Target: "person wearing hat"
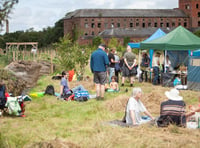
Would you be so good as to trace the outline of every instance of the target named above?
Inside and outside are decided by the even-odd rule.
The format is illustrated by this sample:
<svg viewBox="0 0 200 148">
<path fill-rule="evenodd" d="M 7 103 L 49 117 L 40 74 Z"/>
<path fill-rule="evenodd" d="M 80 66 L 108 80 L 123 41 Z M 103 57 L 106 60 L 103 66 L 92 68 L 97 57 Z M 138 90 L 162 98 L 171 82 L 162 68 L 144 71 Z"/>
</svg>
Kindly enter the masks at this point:
<svg viewBox="0 0 200 148">
<path fill-rule="evenodd" d="M 160 66 L 160 53 L 158 52 L 157 51 L 154 57 L 153 56 L 153 60 L 152 64 L 154 76 L 153 80 L 152 84 L 153 82 L 153 85 L 158 85 L 160 82 L 159 74 L 160 72 L 159 68 Z"/>
<path fill-rule="evenodd" d="M 106 47 L 106 45 L 104 44 L 100 44 L 98 47 L 98 49 L 94 51 L 91 55 L 90 62 L 90 67 L 92 72 L 94 76 L 94 78 L 93 80 L 96 86 L 96 96 L 99 101 L 100 97 L 102 100 L 104 97 L 105 88 L 105 84 L 107 81 L 107 66 L 109 65 L 109 61 L 108 56 L 105 51 Z"/>
<path fill-rule="evenodd" d="M 168 100 L 161 103 L 160 110 L 160 116 L 157 121 L 157 125 L 160 127 L 165 127 L 169 125 L 170 124 L 174 124 L 178 126 L 182 126 L 185 127 L 186 125 L 186 105 L 184 101 L 183 102 L 183 97 L 179 95 L 179 91 L 175 88 L 174 88 L 169 91 L 167 91 L 166 90 L 165 95 L 168 99 Z"/>
</svg>

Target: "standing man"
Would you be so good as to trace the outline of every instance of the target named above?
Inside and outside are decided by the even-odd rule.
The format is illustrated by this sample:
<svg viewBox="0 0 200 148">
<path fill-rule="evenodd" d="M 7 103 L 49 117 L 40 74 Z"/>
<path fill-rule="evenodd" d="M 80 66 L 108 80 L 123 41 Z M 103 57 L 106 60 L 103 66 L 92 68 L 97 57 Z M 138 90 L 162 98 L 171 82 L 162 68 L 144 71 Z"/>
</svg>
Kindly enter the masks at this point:
<svg viewBox="0 0 200 148">
<path fill-rule="evenodd" d="M 153 57 L 153 64 L 152 62 L 154 76 L 153 81 L 153 85 L 158 85 L 160 82 L 159 74 L 160 72 L 159 68 L 160 64 L 160 54 L 158 51 L 155 55 L 155 57 Z"/>
<path fill-rule="evenodd" d="M 104 45 L 106 44 L 100 44 L 98 47 L 98 49 L 92 53 L 90 61 L 90 66 L 91 70 L 94 75 L 94 82 L 96 86 L 96 94 L 98 101 L 101 97 L 101 99 L 104 99 L 105 85 L 107 77 L 106 69 L 109 64 L 109 60 L 107 55 L 105 51 L 106 46 Z"/>
<path fill-rule="evenodd" d="M 109 84 L 111 81 L 112 76 L 116 75 L 115 74 L 115 58 L 114 54 L 116 50 L 115 48 L 111 48 L 111 50 L 109 54 L 108 53 L 109 63 Z"/>
</svg>

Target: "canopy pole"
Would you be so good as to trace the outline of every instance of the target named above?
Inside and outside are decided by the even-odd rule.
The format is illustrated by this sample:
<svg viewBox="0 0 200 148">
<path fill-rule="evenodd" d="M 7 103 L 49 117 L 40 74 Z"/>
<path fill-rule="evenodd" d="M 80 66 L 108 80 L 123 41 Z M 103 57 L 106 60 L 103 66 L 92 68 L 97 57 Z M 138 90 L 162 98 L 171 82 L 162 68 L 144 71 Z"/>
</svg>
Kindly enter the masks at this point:
<svg viewBox="0 0 200 148">
<path fill-rule="evenodd" d="M 139 49 L 138 49 L 139 50 L 139 54 L 138 65 L 139 72 L 138 73 L 138 81 L 140 81 L 140 63 L 141 59 L 140 61 L 141 57 L 140 58 L 141 54 L 141 50 Z"/>
<path fill-rule="evenodd" d="M 167 50 L 165 50 L 164 63 L 164 72 L 165 74 L 167 69 L 166 68 L 166 62 Z"/>
</svg>

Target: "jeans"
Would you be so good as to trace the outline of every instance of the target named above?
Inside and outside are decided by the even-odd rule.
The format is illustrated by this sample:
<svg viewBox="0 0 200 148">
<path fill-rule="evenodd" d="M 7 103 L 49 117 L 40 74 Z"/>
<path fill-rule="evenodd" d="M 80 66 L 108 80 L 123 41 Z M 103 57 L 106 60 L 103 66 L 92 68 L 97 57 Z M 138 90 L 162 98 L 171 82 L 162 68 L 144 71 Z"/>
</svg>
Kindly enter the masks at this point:
<svg viewBox="0 0 200 148">
<path fill-rule="evenodd" d="M 159 67 L 155 66 L 156 67 L 153 67 L 154 78 L 153 81 L 153 85 L 155 85 L 159 84 L 160 80 L 159 82 Z"/>
<path fill-rule="evenodd" d="M 109 82 L 111 82 L 111 77 L 115 75 L 115 68 L 110 67 L 109 70 Z"/>
</svg>

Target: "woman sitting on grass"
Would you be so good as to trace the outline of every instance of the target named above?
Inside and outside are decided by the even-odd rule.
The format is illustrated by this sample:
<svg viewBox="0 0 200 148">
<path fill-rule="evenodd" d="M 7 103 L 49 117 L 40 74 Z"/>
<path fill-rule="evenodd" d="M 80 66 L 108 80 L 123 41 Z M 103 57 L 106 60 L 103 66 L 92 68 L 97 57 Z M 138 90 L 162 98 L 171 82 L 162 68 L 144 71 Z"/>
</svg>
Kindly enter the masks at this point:
<svg viewBox="0 0 200 148">
<path fill-rule="evenodd" d="M 154 120 L 154 117 L 148 112 L 146 108 L 140 100 L 142 96 L 142 92 L 141 88 L 137 87 L 135 88 L 133 88 L 132 94 L 128 101 L 126 108 L 126 123 L 130 125 L 138 125 L 149 122 L 150 120 Z M 141 113 L 143 113 L 147 115 L 148 116 L 142 116 Z"/>
</svg>

